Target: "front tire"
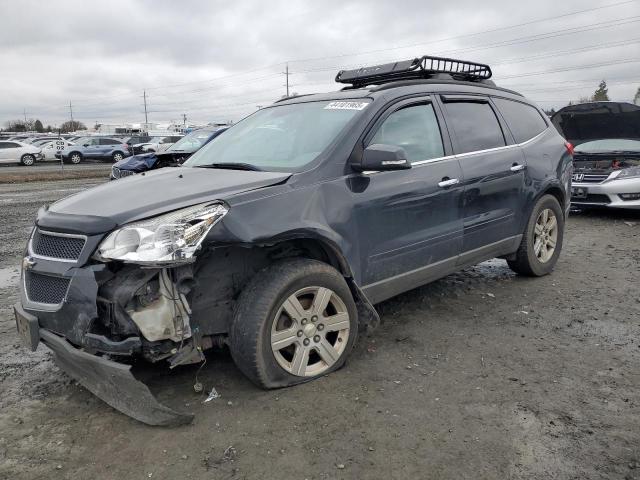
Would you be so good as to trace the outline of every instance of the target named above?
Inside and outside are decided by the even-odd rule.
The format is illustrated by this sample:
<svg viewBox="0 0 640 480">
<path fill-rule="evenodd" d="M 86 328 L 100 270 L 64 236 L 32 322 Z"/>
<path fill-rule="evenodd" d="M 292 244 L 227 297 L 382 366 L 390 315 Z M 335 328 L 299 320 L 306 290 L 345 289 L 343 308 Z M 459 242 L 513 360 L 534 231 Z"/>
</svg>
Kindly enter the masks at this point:
<svg viewBox="0 0 640 480">
<path fill-rule="evenodd" d="M 288 386 L 312 380 L 336 370 L 343 366 L 355 343 L 358 331 L 356 306 L 349 288 L 343 276 L 331 266 L 318 261 L 306 259 L 292 259 L 276 263 L 259 272 L 249 283 L 240 295 L 230 333 L 230 350 L 235 362 L 241 371 L 256 385 L 268 389 Z"/>
<path fill-rule="evenodd" d="M 33 166 L 35 163 L 35 156 L 31 154 L 26 154 L 21 157 L 21 164 L 25 166 Z"/>
<path fill-rule="evenodd" d="M 515 255 L 514 259 L 508 261 L 509 267 L 518 274 L 529 276 L 543 276 L 551 273 L 556 264 L 562 248 L 565 222 L 564 214 L 558 201 L 553 195 L 544 195 L 535 204 L 526 227 L 521 244 Z"/>
</svg>

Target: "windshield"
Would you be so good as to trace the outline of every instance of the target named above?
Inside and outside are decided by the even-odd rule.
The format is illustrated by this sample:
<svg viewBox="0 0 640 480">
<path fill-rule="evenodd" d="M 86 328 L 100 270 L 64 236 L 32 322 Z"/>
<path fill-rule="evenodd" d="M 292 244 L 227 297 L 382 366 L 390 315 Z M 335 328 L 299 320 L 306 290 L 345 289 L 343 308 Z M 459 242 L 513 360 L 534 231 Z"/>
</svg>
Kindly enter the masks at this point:
<svg viewBox="0 0 640 480">
<path fill-rule="evenodd" d="M 601 140 L 596 140 L 583 143 L 576 147 L 574 151 L 581 153 L 601 153 L 621 151 L 626 152 L 635 152 L 640 153 L 640 141 L 628 139 L 603 139 Z"/>
<path fill-rule="evenodd" d="M 193 152 L 199 149 L 204 145 L 214 132 L 210 130 L 199 130 L 192 132 L 170 146 L 166 151 L 169 152 L 173 151 L 188 152 Z"/>
<path fill-rule="evenodd" d="M 368 100 L 311 102 L 276 106 L 258 111 L 213 140 L 188 160 L 184 165 L 190 167 L 236 163 L 247 164 L 262 170 L 291 172 L 298 170 L 313 161 L 337 136 L 354 116 L 366 107 Z"/>
</svg>

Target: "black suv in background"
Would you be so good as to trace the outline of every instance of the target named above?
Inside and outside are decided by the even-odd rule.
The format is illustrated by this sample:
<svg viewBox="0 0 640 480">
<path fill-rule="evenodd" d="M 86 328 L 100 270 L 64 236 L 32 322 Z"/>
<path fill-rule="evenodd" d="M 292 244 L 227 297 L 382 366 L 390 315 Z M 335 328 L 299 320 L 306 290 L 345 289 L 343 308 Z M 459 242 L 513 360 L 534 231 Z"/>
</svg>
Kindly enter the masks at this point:
<svg viewBox="0 0 640 480">
<path fill-rule="evenodd" d="M 254 113 L 199 150 L 180 169 L 162 169 L 102 185 L 61 200 L 39 211 L 23 263 L 21 299 L 14 309 L 19 332 L 33 350 L 40 341 L 52 349 L 60 367 L 115 408 L 149 424 L 178 424 L 193 418 L 160 405 L 130 371 L 131 359 L 165 360 L 172 366 L 204 361 L 203 350 L 227 344 L 240 371 L 262 388 L 284 387 L 318 378 L 343 366 L 360 332 L 377 326 L 376 303 L 492 257 L 505 258 L 512 269 L 522 275 L 541 276 L 552 272 L 562 247 L 572 172 L 570 149 L 539 108 L 518 93 L 494 86 L 488 65 L 425 56 L 407 61 L 339 73 L 336 81 L 346 85 L 341 91 L 285 99 Z"/>
</svg>

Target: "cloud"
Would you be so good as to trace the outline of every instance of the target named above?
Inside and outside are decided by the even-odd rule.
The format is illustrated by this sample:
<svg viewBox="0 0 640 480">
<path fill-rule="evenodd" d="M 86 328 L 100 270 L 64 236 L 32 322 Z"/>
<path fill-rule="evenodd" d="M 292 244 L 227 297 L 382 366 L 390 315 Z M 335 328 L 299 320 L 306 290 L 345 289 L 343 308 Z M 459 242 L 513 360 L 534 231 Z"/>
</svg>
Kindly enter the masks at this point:
<svg viewBox="0 0 640 480">
<path fill-rule="evenodd" d="M 610 93 L 615 100 L 631 100 L 640 82 L 639 63 L 624 63 L 531 76 L 518 75 L 640 58 L 640 2 L 597 2 L 541 0 L 527 4 L 498 0 L 481 3 L 474 1 L 372 0 L 300 2 L 279 0 L 234 2 L 116 1 L 98 3 L 77 1 L 24 1 L 19 3 L 0 0 L 0 123 L 24 115 L 40 119 L 46 124 L 56 124 L 68 119 L 71 100 L 75 117 L 86 123 L 120 121 L 138 122 L 144 119 L 142 92 L 147 89 L 150 121 L 176 120 L 185 112 L 192 121 L 236 120 L 284 94 L 284 64 L 289 61 L 292 90 L 301 93 L 336 90 L 333 78 L 340 68 L 385 62 L 430 53 L 439 53 L 491 63 L 498 83 L 515 87 L 547 108 L 593 93 L 600 78 L 610 79 Z M 565 14 L 613 4 L 619 4 L 585 13 Z"/>
</svg>

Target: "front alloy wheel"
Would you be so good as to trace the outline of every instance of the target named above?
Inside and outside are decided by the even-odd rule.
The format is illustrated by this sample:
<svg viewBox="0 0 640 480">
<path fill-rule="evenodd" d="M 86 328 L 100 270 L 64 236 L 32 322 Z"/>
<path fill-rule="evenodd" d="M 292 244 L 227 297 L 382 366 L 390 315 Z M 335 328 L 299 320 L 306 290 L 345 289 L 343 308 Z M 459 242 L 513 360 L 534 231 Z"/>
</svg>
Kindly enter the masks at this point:
<svg viewBox="0 0 640 480">
<path fill-rule="evenodd" d="M 71 154 L 69 158 L 71 163 L 74 164 L 78 164 L 81 162 L 82 158 L 81 154 L 76 152 L 75 152 Z"/>
<path fill-rule="evenodd" d="M 293 258 L 279 261 L 257 273 L 244 288 L 238 299 L 233 321 L 229 334 L 230 351 L 237 366 L 254 383 L 264 388 L 275 388 L 289 386 L 308 381 L 336 370 L 344 364 L 355 343 L 358 331 L 357 308 L 350 289 L 343 275 L 330 265 L 315 260 L 300 258 Z"/>
<path fill-rule="evenodd" d="M 271 347 L 277 362 L 284 370 L 293 375 L 303 377 L 320 375 L 333 366 L 340 357 L 348 343 L 350 330 L 350 320 L 346 305 L 336 293 L 325 287 L 311 286 L 299 290 L 288 297 L 279 309 L 272 323 L 271 336 Z"/>
</svg>

